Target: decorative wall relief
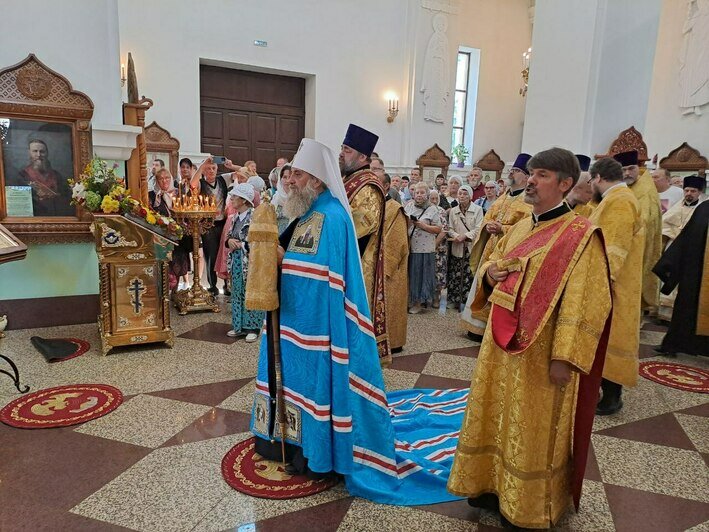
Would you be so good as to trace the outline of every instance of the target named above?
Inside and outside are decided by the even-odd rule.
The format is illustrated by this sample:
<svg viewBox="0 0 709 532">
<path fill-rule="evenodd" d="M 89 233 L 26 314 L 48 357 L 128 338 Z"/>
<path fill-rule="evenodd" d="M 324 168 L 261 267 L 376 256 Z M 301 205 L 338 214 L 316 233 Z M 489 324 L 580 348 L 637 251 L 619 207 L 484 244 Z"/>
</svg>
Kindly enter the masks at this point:
<svg viewBox="0 0 709 532">
<path fill-rule="evenodd" d="M 447 103 L 450 96 L 449 53 L 449 47 L 447 33 L 448 20 L 445 14 L 437 13 L 433 18 L 432 23 L 434 32 L 429 41 L 426 50 L 422 84 L 420 90 L 423 94 L 423 101 L 425 108 L 423 119 L 443 124 L 447 109 Z"/>
<path fill-rule="evenodd" d="M 430 10 L 443 12 L 451 14 L 458 14 L 460 10 L 459 0 L 421 0 L 421 5 L 422 7 Z"/>
<path fill-rule="evenodd" d="M 709 103 L 709 0 L 689 0 L 687 17 L 682 31 L 684 39 L 680 55 L 679 82 L 681 90 L 680 105 L 685 115 L 693 114 L 702 115 L 701 107 Z"/>
</svg>

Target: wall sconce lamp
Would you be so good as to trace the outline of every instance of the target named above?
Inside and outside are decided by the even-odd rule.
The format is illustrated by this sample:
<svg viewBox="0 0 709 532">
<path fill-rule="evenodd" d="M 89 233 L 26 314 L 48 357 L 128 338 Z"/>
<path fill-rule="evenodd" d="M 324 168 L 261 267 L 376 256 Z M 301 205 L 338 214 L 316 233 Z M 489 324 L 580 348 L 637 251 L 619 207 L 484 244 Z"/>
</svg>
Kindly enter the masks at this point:
<svg viewBox="0 0 709 532">
<path fill-rule="evenodd" d="M 398 114 L 399 110 L 399 101 L 395 94 L 389 93 L 386 97 L 388 104 L 388 111 L 387 122 L 392 123 Z"/>
<path fill-rule="evenodd" d="M 522 78 L 522 86 L 519 91 L 519 94 L 523 97 L 525 97 L 528 89 L 529 71 L 531 55 L 532 55 L 532 48 L 530 47 L 527 51 L 522 54 L 523 68 L 521 72 Z"/>
<path fill-rule="evenodd" d="M 124 86 L 125 86 L 127 80 L 126 71 L 126 67 L 124 63 L 121 63 L 121 77 L 120 79 L 122 88 Z"/>
</svg>

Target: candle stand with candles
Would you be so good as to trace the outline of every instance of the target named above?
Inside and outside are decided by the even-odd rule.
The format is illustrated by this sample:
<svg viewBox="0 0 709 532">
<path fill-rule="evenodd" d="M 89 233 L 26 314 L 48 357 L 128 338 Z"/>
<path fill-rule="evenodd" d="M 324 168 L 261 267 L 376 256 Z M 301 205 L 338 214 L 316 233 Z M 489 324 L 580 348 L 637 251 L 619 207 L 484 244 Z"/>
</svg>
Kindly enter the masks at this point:
<svg viewBox="0 0 709 532">
<path fill-rule="evenodd" d="M 192 237 L 193 245 L 192 253 L 194 268 L 193 282 L 191 287 L 176 292 L 173 297 L 174 303 L 180 315 L 184 315 L 189 312 L 206 311 L 219 312 L 220 308 L 216 301 L 214 296 L 201 285 L 199 266 L 200 236 L 214 226 L 214 220 L 218 213 L 213 197 L 201 196 L 187 196 L 179 195 L 173 202 L 172 214 Z"/>
</svg>

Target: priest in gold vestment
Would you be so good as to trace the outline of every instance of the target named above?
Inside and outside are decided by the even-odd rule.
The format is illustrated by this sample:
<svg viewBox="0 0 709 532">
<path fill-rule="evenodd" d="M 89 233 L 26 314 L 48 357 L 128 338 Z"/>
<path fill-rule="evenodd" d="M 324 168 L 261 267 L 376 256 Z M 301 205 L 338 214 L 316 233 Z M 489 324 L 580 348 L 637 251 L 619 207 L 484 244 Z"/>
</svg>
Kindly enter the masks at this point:
<svg viewBox="0 0 709 532">
<path fill-rule="evenodd" d="M 638 201 L 645 229 L 645 248 L 643 258 L 643 272 L 642 309 L 652 314 L 656 314 L 659 301 L 659 279 L 652 273 L 652 269 L 659 259 L 662 253 L 662 216 L 659 196 L 650 173 L 644 168 L 641 170 L 638 165 L 638 152 L 634 150 L 613 156 L 623 166 L 624 179 Z"/>
<path fill-rule="evenodd" d="M 582 216 L 589 218 L 594 209 L 594 204 L 592 203 L 593 193 L 590 182 L 590 175 L 588 171 L 590 166 L 590 157 L 579 154 L 575 154 L 579 162 L 581 173 L 578 181 L 566 197 L 566 201 L 573 211 Z"/>
<path fill-rule="evenodd" d="M 578 505 L 602 367 L 611 300 L 606 255 L 597 230 L 586 219 L 573 213 L 563 199 L 580 175 L 578 162 L 572 153 L 557 147 L 535 155 L 529 162 L 530 174 L 524 200 L 534 207 L 532 219 L 518 222 L 499 242 L 491 256 L 480 266 L 474 308 L 491 304 L 490 322 L 486 331 L 474 371 L 471 390 L 448 485 L 449 492 L 469 498 L 470 505 L 499 510 L 504 523 L 527 528 L 547 528 L 554 525 L 573 502 Z"/>
<path fill-rule="evenodd" d="M 531 156 L 525 153 L 521 153 L 517 157 L 509 173 L 510 188 L 496 200 L 484 216 L 481 229 L 471 251 L 470 266 L 472 272 L 477 271 L 479 265 L 486 261 L 499 241 L 514 224 L 530 215 L 531 209 L 524 199 L 524 191 L 528 174 L 526 165 Z M 476 289 L 476 279 L 474 279 L 463 311 L 461 315 L 461 327 L 467 331 L 469 337 L 476 341 L 480 341 L 485 331 L 488 318 L 488 308 L 472 310 L 471 306 Z"/>
<path fill-rule="evenodd" d="M 611 158 L 601 158 L 591 168 L 592 184 L 595 200 L 599 203 L 589 220 L 601 229 L 609 262 L 613 303 L 613 310 L 608 347 L 604 366 L 602 386 L 603 396 L 596 409 L 596 415 L 612 415 L 623 407 L 622 397 L 622 386 L 634 387 L 637 383 L 638 371 L 639 332 L 641 323 L 641 295 L 645 230 L 637 200 L 623 180 L 623 171 L 620 163 Z"/>
<path fill-rule="evenodd" d="M 339 156 L 339 164 L 349 201 L 359 247 L 365 284 L 369 302 L 372 321 L 374 326 L 381 366 L 388 366 L 391 362 L 391 354 L 386 331 L 386 316 L 383 233 L 385 210 L 385 195 L 382 185 L 377 176 L 369 167 L 370 158 L 378 140 L 378 136 L 354 124 L 350 124 L 342 144 Z"/>
<path fill-rule="evenodd" d="M 407 219 L 402 205 L 392 198 L 388 197 L 385 205 L 384 238 L 386 245 L 384 251 L 385 295 L 387 313 L 386 314 L 386 322 L 390 348 L 393 353 L 399 352 L 406 343 L 407 332 L 408 282 L 408 267 L 409 247 L 407 225 Z"/>
</svg>

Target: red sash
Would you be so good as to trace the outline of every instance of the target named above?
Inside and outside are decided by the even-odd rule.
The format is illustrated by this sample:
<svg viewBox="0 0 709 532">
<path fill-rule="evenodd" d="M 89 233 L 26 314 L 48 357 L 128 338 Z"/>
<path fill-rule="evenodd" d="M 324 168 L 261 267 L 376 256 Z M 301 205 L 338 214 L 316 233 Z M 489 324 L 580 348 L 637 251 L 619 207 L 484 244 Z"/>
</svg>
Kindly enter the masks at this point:
<svg viewBox="0 0 709 532">
<path fill-rule="evenodd" d="M 518 270 L 511 272 L 505 280 L 497 285 L 489 298 L 492 304 L 491 323 L 493 338 L 496 344 L 510 354 L 518 354 L 525 350 L 537 337 L 554 309 L 567 281 L 571 266 L 581 252 L 591 233 L 591 224 L 584 217 L 572 216 L 551 224 L 530 236 L 505 255 L 503 262 L 513 264 L 512 268 Z M 521 295 L 525 274 L 526 266 L 530 256 L 544 253 L 542 264 L 523 301 Z"/>
<path fill-rule="evenodd" d="M 366 185 L 372 185 L 382 194 L 382 205 L 378 235 L 377 234 L 378 250 L 375 267 L 374 278 L 373 307 L 371 310 L 379 357 L 388 363 L 392 359 L 386 329 L 386 313 L 384 291 L 384 252 L 383 239 L 385 215 L 385 196 L 383 188 L 378 178 L 371 170 L 365 169 L 356 172 L 346 180 L 344 184 L 348 199 L 351 203 L 354 196 Z"/>
<path fill-rule="evenodd" d="M 584 217 L 577 216 L 552 224 L 527 238 L 507 254 L 504 260 L 522 259 L 520 271 L 512 271 L 504 282 L 498 284 L 502 295 L 498 298 L 505 307 L 493 303 L 492 315 L 492 332 L 495 343 L 511 354 L 518 354 L 529 346 L 541 330 L 555 307 L 568 278 L 572 263 L 576 261 L 586 242 L 593 232 L 592 225 Z M 574 422 L 572 461 L 571 493 L 575 507 L 578 512 L 595 412 L 606 354 L 612 314 L 608 316 L 597 347 L 592 367 L 588 375 L 580 374 Z M 524 305 L 520 305 L 524 269 L 531 254 L 545 253 L 541 267 L 524 300 Z M 514 307 L 511 311 L 505 303 L 506 296 L 514 297 Z"/>
</svg>

